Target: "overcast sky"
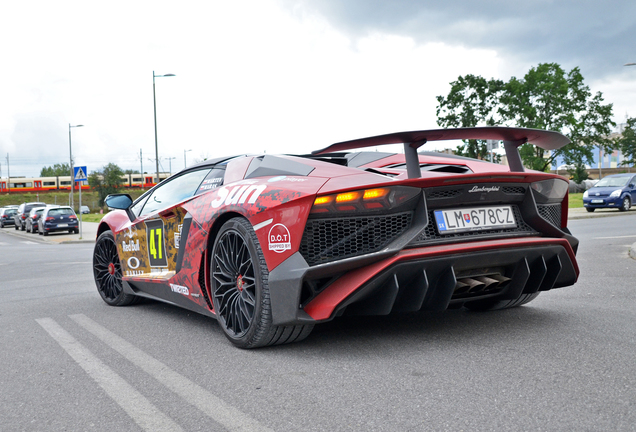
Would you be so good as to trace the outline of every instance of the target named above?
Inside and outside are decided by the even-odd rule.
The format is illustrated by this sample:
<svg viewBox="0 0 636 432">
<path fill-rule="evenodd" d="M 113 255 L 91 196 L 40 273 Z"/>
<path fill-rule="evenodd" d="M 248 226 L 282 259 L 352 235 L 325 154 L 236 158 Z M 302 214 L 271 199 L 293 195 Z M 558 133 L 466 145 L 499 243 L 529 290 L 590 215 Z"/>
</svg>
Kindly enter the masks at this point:
<svg viewBox="0 0 636 432">
<path fill-rule="evenodd" d="M 75 165 L 86 165 L 90 172 L 112 162 L 127 168 L 154 172 L 154 137 L 152 73 L 177 75 L 156 79 L 159 154 L 164 171 L 183 169 L 185 149 L 188 165 L 203 158 L 242 153 L 306 153 L 338 141 L 397 131 L 436 128 L 436 96 L 448 94 L 450 82 L 467 73 L 506 80 L 522 76 L 537 63 L 556 62 L 568 70 L 578 66 L 593 92 L 602 91 L 606 102 L 614 105 L 615 121 L 623 123 L 627 115 L 636 117 L 636 66 L 624 67 L 625 63 L 636 62 L 636 1 L 578 1 L 528 0 L 524 2 L 455 0 L 274 0 L 150 2 L 129 0 L 104 2 L 40 1 L 3 2 L 0 20 L 0 161 L 3 177 L 7 176 L 7 153 L 12 176 L 38 176 L 42 167 L 69 161 L 69 124 L 85 126 L 71 130 Z"/>
</svg>

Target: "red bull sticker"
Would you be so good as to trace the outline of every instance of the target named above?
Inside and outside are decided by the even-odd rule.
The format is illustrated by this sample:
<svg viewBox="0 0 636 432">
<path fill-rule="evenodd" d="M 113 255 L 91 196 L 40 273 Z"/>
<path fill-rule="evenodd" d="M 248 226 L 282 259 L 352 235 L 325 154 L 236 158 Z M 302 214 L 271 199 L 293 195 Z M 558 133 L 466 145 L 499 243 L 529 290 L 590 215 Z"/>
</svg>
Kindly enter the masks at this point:
<svg viewBox="0 0 636 432">
<path fill-rule="evenodd" d="M 275 224 L 270 230 L 268 235 L 269 245 L 269 250 L 278 253 L 282 253 L 287 250 L 291 250 L 291 237 L 289 231 L 285 225 L 281 224 Z"/>
</svg>

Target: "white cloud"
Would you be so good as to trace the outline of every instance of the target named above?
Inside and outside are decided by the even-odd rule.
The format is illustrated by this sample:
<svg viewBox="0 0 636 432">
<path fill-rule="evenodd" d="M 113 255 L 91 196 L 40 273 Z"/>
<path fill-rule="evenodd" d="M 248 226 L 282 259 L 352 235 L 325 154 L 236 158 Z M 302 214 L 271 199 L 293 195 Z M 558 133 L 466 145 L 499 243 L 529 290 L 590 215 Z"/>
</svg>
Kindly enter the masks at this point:
<svg viewBox="0 0 636 432">
<path fill-rule="evenodd" d="M 438 42 L 425 43 L 406 36 L 377 32 L 355 38 L 330 25 L 324 18 L 301 9 L 283 9 L 277 0 L 253 0 L 238 2 L 112 2 L 96 5 L 91 2 L 15 2 L 6 7 L 0 21 L 0 37 L 7 42 L 0 46 L 4 66 L 0 73 L 0 160 L 4 166 L 7 152 L 11 155 L 12 175 L 37 175 L 42 166 L 68 162 L 68 123 L 86 125 L 73 131 L 73 147 L 76 164 L 87 165 L 90 171 L 113 161 L 123 168 L 139 169 L 139 152 L 142 148 L 144 170 L 154 172 L 154 142 L 152 74 L 175 73 L 175 77 L 156 79 L 159 156 L 172 158 L 172 171 L 183 168 L 183 150 L 190 149 L 188 160 L 239 153 L 282 152 L 305 153 L 338 141 L 402 130 L 436 128 L 435 96 L 448 94 L 449 83 L 460 75 L 471 74 L 508 79 L 518 65 L 507 62 L 492 50 L 470 48 Z M 168 160 L 161 163 L 168 171 Z"/>
</svg>

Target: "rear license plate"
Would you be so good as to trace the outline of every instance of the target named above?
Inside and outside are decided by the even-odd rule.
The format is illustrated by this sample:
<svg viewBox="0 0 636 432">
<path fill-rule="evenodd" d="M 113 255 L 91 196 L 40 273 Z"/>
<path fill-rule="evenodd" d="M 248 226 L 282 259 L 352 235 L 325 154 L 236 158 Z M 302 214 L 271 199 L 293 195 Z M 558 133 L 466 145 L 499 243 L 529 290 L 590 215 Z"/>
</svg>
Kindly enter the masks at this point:
<svg viewBox="0 0 636 432">
<path fill-rule="evenodd" d="M 593 204 L 602 204 L 604 201 L 601 199 L 592 199 L 591 202 Z"/>
<path fill-rule="evenodd" d="M 494 207 L 483 207 L 443 210 L 438 210 L 434 212 L 438 230 L 442 234 L 448 234 L 460 232 L 509 228 L 516 228 L 517 226 L 511 206 L 496 206 Z"/>
<path fill-rule="evenodd" d="M 69 225 L 65 223 L 61 223 L 56 226 L 61 227 L 66 227 Z"/>
</svg>

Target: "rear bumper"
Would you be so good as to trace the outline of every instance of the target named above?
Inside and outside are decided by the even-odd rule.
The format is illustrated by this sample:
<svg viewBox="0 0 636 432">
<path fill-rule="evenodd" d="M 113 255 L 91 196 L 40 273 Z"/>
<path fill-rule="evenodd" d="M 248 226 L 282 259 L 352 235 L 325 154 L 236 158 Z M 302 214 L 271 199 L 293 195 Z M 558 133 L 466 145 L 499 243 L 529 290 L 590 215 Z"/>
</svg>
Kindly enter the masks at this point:
<svg viewBox="0 0 636 432">
<path fill-rule="evenodd" d="M 59 226 L 52 227 L 44 226 L 43 229 L 46 233 L 47 232 L 68 231 L 69 230 L 79 229 L 79 224 L 75 223 L 77 224 L 68 224 L 68 226 L 64 227 L 57 227 Z"/>
<path fill-rule="evenodd" d="M 439 311 L 468 302 L 488 298 L 515 299 L 524 294 L 572 285 L 577 281 L 579 271 L 572 246 L 564 239 L 533 237 L 463 243 L 407 249 L 358 268 L 343 271 L 341 266 L 309 267 L 300 254 L 295 254 L 282 264 L 270 272 L 269 285 L 274 325 L 326 322 L 340 315 L 385 315 L 390 313 L 423 310 Z M 460 289 L 459 279 L 493 273 L 500 274 L 510 281 L 493 289 L 478 289 L 470 292 Z"/>
</svg>

